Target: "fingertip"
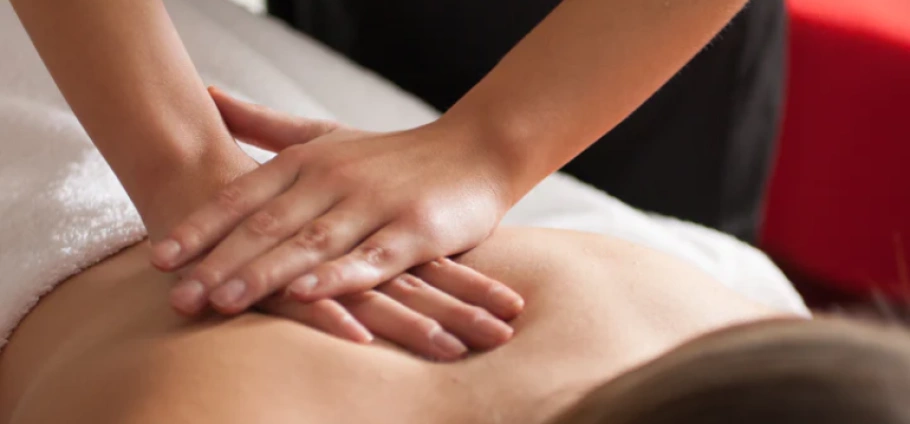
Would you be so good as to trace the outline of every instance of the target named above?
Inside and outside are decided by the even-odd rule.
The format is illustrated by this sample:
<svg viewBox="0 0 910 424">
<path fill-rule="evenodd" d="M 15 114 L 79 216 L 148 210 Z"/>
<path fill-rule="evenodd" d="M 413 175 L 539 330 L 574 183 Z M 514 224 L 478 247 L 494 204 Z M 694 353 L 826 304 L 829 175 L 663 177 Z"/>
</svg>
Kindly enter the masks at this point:
<svg viewBox="0 0 910 424">
<path fill-rule="evenodd" d="M 496 311 L 498 316 L 504 319 L 511 319 L 516 317 L 523 311 L 525 304 L 524 300 L 519 294 L 504 286 L 496 286 L 489 292 L 489 298 Z"/>
<path fill-rule="evenodd" d="M 205 306 L 207 302 L 205 295 L 205 288 L 200 282 L 193 280 L 178 283 L 170 292 L 169 297 L 170 303 L 175 310 L 185 316 L 193 316 L 198 314 Z"/>
<path fill-rule="evenodd" d="M 243 312 L 247 309 L 241 306 L 233 305 L 219 305 L 213 302 L 210 302 L 212 309 L 222 316 L 233 316 Z"/>
<path fill-rule="evenodd" d="M 174 269 L 172 267 L 166 266 L 157 262 L 154 258 L 150 258 L 149 262 L 153 267 L 159 271 L 164 272 L 170 272 Z"/>
<path fill-rule="evenodd" d="M 209 86 L 207 90 L 210 96 L 219 108 L 220 109 L 222 105 L 231 101 L 232 97 L 223 91 L 219 88 L 215 86 Z"/>
<path fill-rule="evenodd" d="M 220 88 L 214 85 L 212 85 L 207 88 L 207 90 L 211 95 L 219 98 L 219 100 L 232 100 L 234 96 L 232 96 Z"/>
<path fill-rule="evenodd" d="M 466 326 L 456 327 L 459 329 L 456 334 L 472 348 L 481 351 L 493 349 L 502 345 L 509 341 L 514 335 L 514 328 L 504 320 L 497 317 L 491 312 L 475 306 L 473 318 L 469 320 L 462 318 Z M 453 329 L 457 328 L 452 326 Z"/>
<path fill-rule="evenodd" d="M 170 239 L 166 239 L 151 245 L 151 263 L 157 268 L 166 271 L 172 270 L 176 266 L 180 255 L 182 252 L 182 247 L 177 241 Z"/>
<path fill-rule="evenodd" d="M 236 107 L 246 104 L 238 100 L 229 94 L 218 88 L 214 86 L 210 86 L 208 90 L 210 95 L 218 107 L 222 114 L 225 112 L 225 108 Z"/>
<path fill-rule="evenodd" d="M 460 340 L 440 327 L 436 327 L 429 335 L 434 354 L 438 358 L 444 360 L 455 360 L 467 353 L 468 349 Z"/>
<path fill-rule="evenodd" d="M 514 318 L 523 312 L 525 307 L 525 302 L 523 298 L 519 294 L 515 299 L 510 305 L 507 309 L 507 315 L 510 319 Z"/>
<path fill-rule="evenodd" d="M 370 344 L 374 339 L 372 333 L 353 317 L 347 314 L 341 321 L 341 327 L 344 334 L 341 336 L 357 343 L 364 344 Z"/>
<path fill-rule="evenodd" d="M 307 274 L 291 282 L 285 291 L 286 295 L 299 301 L 305 302 L 314 301 L 314 292 L 319 284 L 319 279 L 313 274 Z"/>
<path fill-rule="evenodd" d="M 247 306 L 244 301 L 244 298 L 247 293 L 247 286 L 242 280 L 234 279 L 224 284 L 212 291 L 208 298 L 208 300 L 218 312 L 227 315 L 233 315 L 242 312 Z"/>
</svg>

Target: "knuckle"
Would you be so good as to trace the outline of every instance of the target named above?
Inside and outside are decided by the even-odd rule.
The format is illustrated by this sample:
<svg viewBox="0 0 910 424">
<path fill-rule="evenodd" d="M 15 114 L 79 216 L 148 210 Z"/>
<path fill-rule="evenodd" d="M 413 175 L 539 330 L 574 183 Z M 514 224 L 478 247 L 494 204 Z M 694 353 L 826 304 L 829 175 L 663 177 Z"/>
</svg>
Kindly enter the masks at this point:
<svg viewBox="0 0 910 424">
<path fill-rule="evenodd" d="M 294 247 L 304 250 L 327 250 L 331 245 L 332 226 L 322 221 L 314 221 L 295 237 L 291 240 Z"/>
<path fill-rule="evenodd" d="M 417 206 L 412 215 L 412 219 L 413 225 L 418 234 L 431 243 L 439 240 L 443 237 L 443 232 L 448 221 L 444 213 L 433 207 L 421 206 Z"/>
<path fill-rule="evenodd" d="M 434 275 L 444 275 L 450 271 L 443 262 L 441 258 L 437 258 L 416 267 L 411 271 L 420 278 L 430 278 L 430 281 L 438 281 L 438 277 L 428 277 Z"/>
<path fill-rule="evenodd" d="M 365 244 L 358 248 L 359 256 L 367 263 L 374 266 L 381 265 L 393 262 L 397 258 L 397 253 L 387 246 L 379 244 Z"/>
<path fill-rule="evenodd" d="M 396 279 L 403 288 L 410 290 L 417 290 L 425 288 L 428 285 L 424 281 L 417 277 L 410 274 L 405 274 L 400 276 Z"/>
<path fill-rule="evenodd" d="M 413 214 L 413 216 L 418 223 L 430 227 L 434 227 L 441 226 L 445 221 L 445 213 L 444 209 L 439 208 L 435 202 L 424 200 L 417 200 L 411 207 Z"/>
<path fill-rule="evenodd" d="M 242 279 L 246 282 L 248 289 L 254 293 L 261 294 L 267 292 L 273 280 L 273 274 L 271 270 L 264 268 L 253 266 L 242 272 Z"/>
<path fill-rule="evenodd" d="M 209 264 L 202 263 L 193 272 L 193 274 L 197 280 L 207 287 L 212 287 L 224 281 L 226 275 L 224 271 L 219 267 Z"/>
<path fill-rule="evenodd" d="M 408 318 L 406 324 L 407 327 L 412 329 L 415 334 L 419 334 L 427 338 L 431 338 L 436 331 L 442 331 L 442 326 L 434 319 L 421 315 L 415 315 Z"/>
<path fill-rule="evenodd" d="M 407 301 L 419 295 L 424 287 L 425 283 L 418 279 L 412 276 L 399 276 L 392 280 L 386 285 L 385 284 L 382 291 L 386 292 L 401 301 Z"/>
<path fill-rule="evenodd" d="M 256 236 L 263 237 L 277 237 L 281 235 L 281 220 L 268 210 L 262 210 L 257 212 L 248 218 L 244 225 L 248 232 Z"/>
<path fill-rule="evenodd" d="M 373 291 L 366 291 L 357 296 L 364 302 L 371 302 L 379 300 L 382 296 L 377 292 Z"/>
<path fill-rule="evenodd" d="M 235 185 L 229 185 L 218 192 L 215 198 L 215 202 L 222 211 L 231 215 L 236 216 L 242 215 L 245 208 L 245 198 L 243 191 Z"/>
<path fill-rule="evenodd" d="M 344 270 L 342 265 L 332 262 L 323 265 L 318 271 L 320 283 L 321 282 L 328 285 L 334 285 L 342 282 L 344 278 Z"/>
</svg>

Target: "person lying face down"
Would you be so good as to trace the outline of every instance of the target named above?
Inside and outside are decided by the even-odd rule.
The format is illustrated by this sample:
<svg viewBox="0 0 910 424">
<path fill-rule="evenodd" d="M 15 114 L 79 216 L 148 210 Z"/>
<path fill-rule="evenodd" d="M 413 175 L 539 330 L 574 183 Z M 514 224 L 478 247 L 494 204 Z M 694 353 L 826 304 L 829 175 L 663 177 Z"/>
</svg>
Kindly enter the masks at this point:
<svg viewBox="0 0 910 424">
<path fill-rule="evenodd" d="M 309 304 L 279 301 L 264 313 L 239 308 L 232 317 L 203 315 L 192 320 L 173 311 L 166 295 L 179 278 L 152 268 L 146 244 L 136 245 L 75 276 L 43 298 L 20 325 L 0 357 L 0 423 L 210 423 L 289 422 L 336 423 L 546 423 L 577 419 L 659 420 L 654 411 L 666 411 L 665 420 L 685 421 L 713 410 L 711 381 L 698 382 L 700 363 L 690 366 L 683 351 L 712 352 L 700 337 L 722 330 L 748 339 L 764 323 L 787 318 L 794 328 L 814 328 L 805 335 L 819 334 L 813 325 L 751 302 L 688 265 L 635 244 L 593 234 L 525 229 L 501 229 L 458 261 L 502 283 L 526 300 L 524 313 L 509 322 L 515 331 L 509 344 L 448 363 L 431 362 L 400 347 L 407 338 L 433 348 L 440 328 L 454 333 L 460 320 L 440 315 L 438 327 L 376 324 L 383 329 L 372 343 L 349 343 L 292 320 L 307 321 Z M 224 146 L 236 149 L 159 2 L 22 0 L 14 4 L 62 92 L 136 204 L 153 236 L 171 228 L 231 180 L 257 166 Z M 684 63 L 738 10 L 745 0 L 717 2 L 603 2 L 569 1 L 543 35 L 565 25 L 596 46 L 615 45 L 616 38 L 634 39 L 641 48 L 551 50 L 577 58 L 593 57 L 616 73 L 590 67 L 589 78 L 566 78 L 553 66 L 532 75 L 525 70 L 566 63 L 562 60 L 538 60 L 533 48 L 509 61 L 520 76 L 538 76 L 536 85 L 503 71 L 485 86 L 512 93 L 513 83 L 530 87 L 525 94 L 556 86 L 556 99 L 572 99 L 580 111 L 609 110 L 609 115 L 578 113 L 587 119 L 569 124 L 540 111 L 567 110 L 544 97 L 529 96 L 526 124 L 544 124 L 546 131 L 522 130 L 548 142 L 549 149 L 506 148 L 507 152 L 535 152 L 524 161 L 538 171 L 521 177 L 514 198 L 627 114 Z M 479 156 L 461 155 L 466 140 L 496 140 L 420 130 L 417 153 L 436 140 L 420 175 L 429 178 L 445 167 L 456 175 L 447 181 L 465 182 L 472 172 Z M 332 298 L 361 313 L 382 302 L 424 299 L 459 265 L 443 261 L 435 272 L 410 285 L 365 292 L 356 302 Z M 726 404 L 719 410 L 736 418 L 755 409 L 779 411 L 780 417 L 812 422 L 829 417 L 814 403 L 780 402 L 779 410 L 762 403 L 784 389 L 773 383 L 771 390 L 746 391 L 741 404 Z M 902 404 L 885 403 L 907 397 L 904 389 L 881 374 L 868 373 L 867 384 L 886 395 L 857 409 L 842 401 L 843 408 L 870 414 L 898 413 Z M 481 95 L 457 110 L 474 112 L 487 123 L 490 111 L 514 111 L 513 107 L 476 107 L 495 97 L 513 105 L 513 97 Z M 493 218 L 474 228 L 469 245 L 436 249 L 431 257 L 448 255 L 480 242 L 496 224 Z M 760 380 L 733 361 L 719 376 L 730 378 L 729 388 Z M 842 396 L 836 380 L 818 380 L 818 386 L 794 389 L 797 393 Z M 708 358 L 709 365 L 725 364 L 722 358 L 747 359 L 758 354 L 732 349 Z M 755 342 L 785 356 L 781 363 L 801 357 L 774 347 L 781 335 Z M 844 347 L 846 331 L 836 331 L 832 343 L 820 343 L 834 354 Z M 451 117 L 430 129 L 477 129 Z M 387 277 L 421 262 L 407 260 L 386 268 Z M 444 210 L 463 211 L 468 202 L 440 202 Z M 880 349 L 901 358 L 902 346 L 882 343 Z M 566 41 L 538 43 L 542 47 L 582 45 Z M 460 219 L 441 220 L 441 227 L 458 229 Z M 621 99 L 617 107 L 601 108 L 604 98 Z M 372 212 L 376 203 L 364 201 L 354 209 Z M 469 214 L 475 218 L 491 216 L 483 210 Z M 439 184 L 437 193 L 446 193 L 451 184 Z"/>
<path fill-rule="evenodd" d="M 504 228 L 457 261 L 497 280 L 526 300 L 524 313 L 509 321 L 515 332 L 509 344 L 447 363 L 430 362 L 402 347 L 409 345 L 397 335 L 430 347 L 433 338 L 419 327 L 381 325 L 374 342 L 361 344 L 340 340 L 290 319 L 306 318 L 307 303 L 279 302 L 271 315 L 246 310 L 231 318 L 207 314 L 191 320 L 173 311 L 166 295 L 179 276 L 159 272 L 148 263 L 148 245 L 137 245 L 69 279 L 45 297 L 20 325 L 0 357 L 0 422 L 16 423 L 275 422 L 475 423 L 630 422 L 746 421 L 743 415 L 773 422 L 818 422 L 834 416 L 859 422 L 889 422 L 875 414 L 900 414 L 906 395 L 906 334 L 838 322 L 806 321 L 757 305 L 688 264 L 633 243 L 595 234 L 522 228 Z M 358 311 L 391 299 L 407 303 L 439 290 L 461 265 L 444 260 L 427 272 L 415 271 L 424 281 L 375 292 L 347 306 Z M 243 153 L 234 147 L 235 158 L 178 181 L 188 197 L 157 204 L 151 212 L 172 213 L 173 205 L 207 197 L 219 189 L 217 176 L 246 172 Z M 458 333 L 459 319 L 437 316 L 442 329 Z"/>
<path fill-rule="evenodd" d="M 139 244 L 68 280 L 42 300 L 19 327 L 0 358 L 0 422 L 23 424 L 52 422 L 109 423 L 191 422 L 198 423 L 295 422 L 330 423 L 532 423 L 549 424 L 711 422 L 781 422 L 906 423 L 910 368 L 910 337 L 901 329 L 884 329 L 836 320 L 805 320 L 754 304 L 686 263 L 638 245 L 600 235 L 552 230 L 504 228 L 458 261 L 505 283 L 528 300 L 524 313 L 510 323 L 516 331 L 511 341 L 495 349 L 446 363 L 428 361 L 380 338 L 368 344 L 353 343 L 276 316 L 247 311 L 232 318 L 210 315 L 201 320 L 182 317 L 169 307 L 166 294 L 177 277 L 156 271 L 147 262 L 148 246 Z M 284 304 L 286 316 L 293 316 L 297 303 Z M 417 284 L 411 294 L 431 289 Z"/>
<path fill-rule="evenodd" d="M 350 343 L 294 321 L 311 317 L 310 305 L 284 299 L 268 310 L 276 316 L 246 310 L 231 317 L 207 315 L 189 319 L 172 310 L 167 295 L 179 276 L 160 272 L 149 264 L 149 246 L 140 243 L 71 278 L 40 301 L 15 332 L 0 359 L 0 421 L 15 424 L 44 423 L 252 422 L 375 423 L 542 423 L 783 422 L 906 422 L 907 333 L 836 321 L 805 321 L 754 303 L 686 263 L 627 241 L 589 233 L 503 227 L 477 248 L 453 261 L 442 261 L 417 275 L 412 284 L 381 287 L 353 302 L 336 297 L 359 317 L 376 318 L 374 305 L 393 301 L 420 309 L 420 300 L 432 298 L 465 265 L 501 283 L 527 301 L 523 313 L 509 322 L 515 332 L 508 344 L 442 364 L 425 360 L 423 348 L 433 349 L 439 329 L 461 335 L 471 345 L 471 334 L 485 336 L 473 323 L 484 314 L 463 317 L 443 308 L 434 327 L 421 320 L 405 320 L 403 325 L 375 320 L 377 338 L 369 343 Z M 237 175 L 255 166 L 234 144 L 233 158 L 178 181 L 185 195 L 146 211 L 172 214 L 172 205 L 207 198 L 220 188 L 221 175 Z"/>
<path fill-rule="evenodd" d="M 878 326 L 837 319 L 822 319 L 802 322 L 784 320 L 763 322 L 734 327 L 703 336 L 672 351 L 665 355 L 594 390 L 551 424 L 652 424 L 696 422 L 701 423 L 805 423 L 809 422 L 905 424 L 910 420 L 910 342 L 910 334 L 903 328 Z"/>
</svg>

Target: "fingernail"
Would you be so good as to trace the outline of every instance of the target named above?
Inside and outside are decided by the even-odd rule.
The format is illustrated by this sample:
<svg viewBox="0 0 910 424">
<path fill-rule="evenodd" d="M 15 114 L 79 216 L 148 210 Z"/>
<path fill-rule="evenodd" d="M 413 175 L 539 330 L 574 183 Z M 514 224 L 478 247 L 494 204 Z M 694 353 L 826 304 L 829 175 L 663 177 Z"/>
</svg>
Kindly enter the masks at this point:
<svg viewBox="0 0 910 424">
<path fill-rule="evenodd" d="M 246 285 L 241 279 L 234 279 L 229 281 L 214 291 L 211 296 L 211 301 L 216 305 L 223 308 L 228 308 L 240 301 L 244 294 L 246 289 Z"/>
<path fill-rule="evenodd" d="M 158 264 L 165 265 L 170 265 L 176 261 L 181 251 L 181 247 L 179 243 L 173 240 L 167 239 L 156 244 L 153 248 L 153 256 Z"/>
<path fill-rule="evenodd" d="M 514 332 L 514 330 L 507 324 L 491 317 L 481 316 L 474 321 L 474 326 L 477 332 L 486 338 L 492 343 L 497 344 L 503 343 L 511 338 Z"/>
<path fill-rule="evenodd" d="M 308 296 L 317 285 L 318 283 L 318 278 L 312 274 L 308 274 L 296 280 L 288 287 L 288 291 L 292 294 L 299 296 Z"/>
<path fill-rule="evenodd" d="M 457 358 L 466 352 L 467 348 L 456 338 L 450 334 L 444 331 L 441 327 L 438 327 L 430 333 L 430 339 L 432 343 L 441 354 L 440 358 Z"/>
<path fill-rule="evenodd" d="M 495 287 L 489 294 L 492 304 L 504 314 L 515 314 L 521 311 L 524 306 L 524 301 L 520 296 L 508 289 L 501 287 Z"/>
<path fill-rule="evenodd" d="M 173 305 L 182 312 L 190 314 L 195 313 L 204 306 L 205 300 L 204 296 L 205 288 L 201 283 L 195 280 L 188 280 L 180 283 L 171 290 L 171 300 Z"/>
<path fill-rule="evenodd" d="M 372 334 L 355 319 L 351 316 L 347 316 L 342 319 L 341 324 L 346 334 L 354 341 L 360 343 L 368 343 L 372 342 L 374 338 Z"/>
</svg>

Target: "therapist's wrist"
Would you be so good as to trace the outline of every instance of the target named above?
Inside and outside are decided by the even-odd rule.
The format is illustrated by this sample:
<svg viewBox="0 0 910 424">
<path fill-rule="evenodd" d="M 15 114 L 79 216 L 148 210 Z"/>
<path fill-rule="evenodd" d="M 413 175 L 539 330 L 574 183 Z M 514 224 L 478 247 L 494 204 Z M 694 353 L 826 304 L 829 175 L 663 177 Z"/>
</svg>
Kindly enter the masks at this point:
<svg viewBox="0 0 910 424">
<path fill-rule="evenodd" d="M 180 148 L 147 160 L 135 174 L 136 178 L 132 188 L 126 188 L 143 220 L 152 239 L 163 237 L 170 227 L 217 193 L 220 189 L 239 176 L 257 167 L 257 163 L 243 152 L 230 137 L 220 136 L 192 148 Z"/>
<path fill-rule="evenodd" d="M 438 119 L 438 125 L 446 127 L 463 134 L 460 138 L 476 144 L 476 150 L 484 154 L 488 163 L 495 168 L 495 174 L 509 197 L 508 202 L 510 208 L 544 178 L 552 172 L 546 160 L 533 148 L 538 142 L 531 125 L 506 113 L 488 112 L 484 106 L 476 106 L 460 102 Z"/>
</svg>

